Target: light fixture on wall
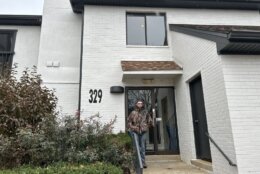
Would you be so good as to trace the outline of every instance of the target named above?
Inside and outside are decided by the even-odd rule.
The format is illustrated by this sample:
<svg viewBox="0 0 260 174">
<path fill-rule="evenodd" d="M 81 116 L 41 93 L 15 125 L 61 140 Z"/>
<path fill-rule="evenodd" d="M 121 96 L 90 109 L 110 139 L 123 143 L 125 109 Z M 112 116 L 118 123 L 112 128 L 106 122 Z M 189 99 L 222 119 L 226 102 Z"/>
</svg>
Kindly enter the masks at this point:
<svg viewBox="0 0 260 174">
<path fill-rule="evenodd" d="M 124 87 L 120 86 L 111 86 L 110 89 L 110 93 L 124 93 Z"/>
<path fill-rule="evenodd" d="M 150 79 L 142 79 L 142 82 L 145 84 L 151 84 L 155 81 L 154 80 L 153 78 L 148 78 Z"/>
</svg>

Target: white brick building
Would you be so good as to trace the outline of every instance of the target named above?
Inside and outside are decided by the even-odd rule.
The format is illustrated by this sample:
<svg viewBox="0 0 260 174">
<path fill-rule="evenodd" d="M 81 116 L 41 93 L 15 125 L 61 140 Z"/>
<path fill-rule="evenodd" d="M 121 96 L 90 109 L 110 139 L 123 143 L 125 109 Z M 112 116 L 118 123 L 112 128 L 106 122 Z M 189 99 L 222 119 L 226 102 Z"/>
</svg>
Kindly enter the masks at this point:
<svg viewBox="0 0 260 174">
<path fill-rule="evenodd" d="M 146 145 L 148 154 L 180 154 L 182 160 L 189 164 L 191 160 L 200 159 L 212 162 L 213 174 L 244 174 L 251 173 L 260 174 L 260 51 L 260 1 L 256 0 L 252 1 L 244 0 L 237 1 L 229 0 L 224 1 L 210 0 L 206 1 L 186 0 L 159 1 L 139 0 L 104 0 L 44 0 L 43 16 L 12 16 L 0 15 L 0 71 L 3 63 L 18 63 L 20 72 L 25 67 L 37 66 L 45 85 L 56 89 L 60 107 L 63 113 L 74 114 L 80 108 L 82 118 L 98 113 L 102 116 L 102 120 L 106 122 L 117 116 L 115 132 L 126 131 L 126 118 L 133 107 L 133 103 L 136 98 L 145 98 L 147 110 L 156 115 L 157 126 L 148 132 Z M 230 163 L 215 145 L 208 139 L 207 132 L 228 158 Z"/>
</svg>

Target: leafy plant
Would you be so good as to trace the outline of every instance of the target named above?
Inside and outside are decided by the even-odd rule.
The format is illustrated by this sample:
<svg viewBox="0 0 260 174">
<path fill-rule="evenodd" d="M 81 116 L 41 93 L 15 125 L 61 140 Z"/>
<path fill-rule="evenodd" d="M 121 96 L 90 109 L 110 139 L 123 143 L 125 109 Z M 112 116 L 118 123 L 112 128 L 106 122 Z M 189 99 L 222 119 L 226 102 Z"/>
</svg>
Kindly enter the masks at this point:
<svg viewBox="0 0 260 174">
<path fill-rule="evenodd" d="M 18 81 L 16 77 L 17 73 L 13 68 L 10 73 L 0 77 L 0 134 L 7 136 L 15 136 L 18 129 L 23 128 L 29 128 L 33 131 L 37 131 L 41 125 L 40 123 L 47 120 L 55 120 L 57 114 L 56 109 L 57 102 L 57 98 L 54 94 L 54 91 L 47 88 L 41 85 L 42 81 L 40 77 L 36 72 L 36 66 L 30 72 L 29 69 L 25 69 L 19 81 Z"/>
<path fill-rule="evenodd" d="M 116 118 L 112 120 L 108 123 L 102 124 L 100 120 L 101 117 L 98 114 L 81 121 L 80 128 L 81 129 L 77 130 L 77 117 L 64 117 L 65 123 L 63 123 L 64 126 L 59 127 L 61 135 L 59 144 L 61 144 L 60 150 L 63 161 L 76 162 L 85 162 L 92 163 L 97 161 L 101 161 L 110 163 L 117 166 L 126 167 L 132 167 L 131 156 L 132 156 L 131 141 L 130 137 L 126 133 L 112 134 L 113 125 L 116 120 Z"/>
<path fill-rule="evenodd" d="M 64 163 L 60 163 L 58 164 L 52 165 L 45 168 L 38 167 L 26 166 L 21 167 L 10 170 L 2 170 L 0 173 L 3 174 L 14 174 L 21 173 L 40 174 L 82 174 L 80 173 L 89 174 L 121 174 L 124 172 L 118 167 L 114 166 L 110 164 L 103 163 L 85 164 L 76 164 Z"/>
<path fill-rule="evenodd" d="M 54 94 L 54 91 L 42 86 L 41 76 L 36 73 L 36 67 L 31 71 L 26 69 L 19 80 L 16 79 L 16 72 L 13 68 L 9 74 L 0 77 L 0 164 L 0 168 L 9 168 L 29 164 L 36 166 L 47 166 L 56 162 L 83 163 L 90 163 L 105 162 L 117 166 L 128 168 L 132 166 L 131 157 L 132 156 L 131 141 L 130 137 L 126 134 L 122 133 L 116 135 L 112 132 L 116 117 L 107 123 L 103 123 L 99 114 L 87 118 L 79 121 L 78 116 L 63 116 L 58 118 L 58 113 L 56 111 L 57 99 Z"/>
<path fill-rule="evenodd" d="M 17 78 L 16 65 L 14 68 L 0 77 L 0 151 L 0 166 L 16 166 L 24 163 L 35 162 L 41 155 L 40 151 L 49 151 L 54 148 L 53 145 L 54 131 L 56 123 L 55 119 L 58 113 L 56 111 L 57 98 L 54 94 L 54 91 L 47 88 L 41 84 L 42 81 L 40 76 L 36 72 L 36 66 L 32 70 L 26 69 L 24 70 L 22 75 L 18 81 Z M 46 153 L 45 156 L 50 153 Z M 42 164 L 42 161 L 38 162 Z"/>
</svg>

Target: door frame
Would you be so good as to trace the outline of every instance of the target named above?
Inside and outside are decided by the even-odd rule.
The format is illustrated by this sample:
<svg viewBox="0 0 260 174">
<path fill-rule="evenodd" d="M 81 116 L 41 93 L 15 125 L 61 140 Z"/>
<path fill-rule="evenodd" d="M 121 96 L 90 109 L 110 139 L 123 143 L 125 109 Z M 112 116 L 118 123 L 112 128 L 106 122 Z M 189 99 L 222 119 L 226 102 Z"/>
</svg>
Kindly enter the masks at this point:
<svg viewBox="0 0 260 174">
<path fill-rule="evenodd" d="M 196 112 L 197 108 L 193 108 L 195 107 L 195 103 L 194 98 L 195 100 L 194 91 L 192 87 L 192 84 L 197 83 L 197 81 L 200 81 L 202 93 L 202 98 L 203 108 L 205 116 L 205 120 L 201 120 L 205 122 L 206 126 L 206 130 L 208 133 L 208 124 L 206 112 L 205 104 L 203 87 L 201 74 L 200 74 L 198 75 L 190 81 L 189 82 L 190 100 L 191 105 L 192 117 L 194 133 L 194 138 L 196 151 L 196 155 L 197 159 L 200 159 L 210 161 L 212 160 L 210 145 L 209 140 L 206 136 L 207 135 L 200 134 L 198 125 L 200 122 L 201 121 L 199 117 Z M 202 152 L 200 146 L 201 141 L 201 136 L 203 136 L 207 138 L 204 140 L 208 142 L 209 158 L 211 159 L 204 159 L 202 155 Z"/>
<path fill-rule="evenodd" d="M 151 155 L 163 155 L 176 154 L 180 154 L 179 145 L 179 137 L 178 130 L 177 117 L 176 108 L 175 87 L 173 86 L 125 86 L 125 129 L 127 132 L 127 126 L 128 108 L 128 90 L 151 90 L 157 88 L 169 88 L 173 89 L 173 103 L 175 119 L 176 127 L 176 131 L 177 137 L 176 135 L 177 145 L 177 152 L 165 151 L 160 151 L 158 150 L 157 133 L 157 128 L 155 125 L 154 134 L 154 151 L 152 152 L 146 152 L 146 154 Z M 152 105 L 155 105 L 155 100 L 154 102 L 155 97 L 152 97 Z"/>
</svg>

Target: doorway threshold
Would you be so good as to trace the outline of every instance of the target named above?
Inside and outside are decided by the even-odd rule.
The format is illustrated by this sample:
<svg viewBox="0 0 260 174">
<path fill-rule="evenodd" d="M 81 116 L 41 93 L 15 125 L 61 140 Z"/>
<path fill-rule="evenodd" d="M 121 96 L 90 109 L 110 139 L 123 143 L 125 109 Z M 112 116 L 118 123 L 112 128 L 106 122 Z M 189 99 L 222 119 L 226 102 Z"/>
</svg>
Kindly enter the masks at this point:
<svg viewBox="0 0 260 174">
<path fill-rule="evenodd" d="M 191 160 L 191 164 L 194 166 L 207 171 L 209 172 L 213 172 L 212 162 L 211 164 L 211 162 L 199 159 L 193 159 L 195 160 Z"/>
</svg>

